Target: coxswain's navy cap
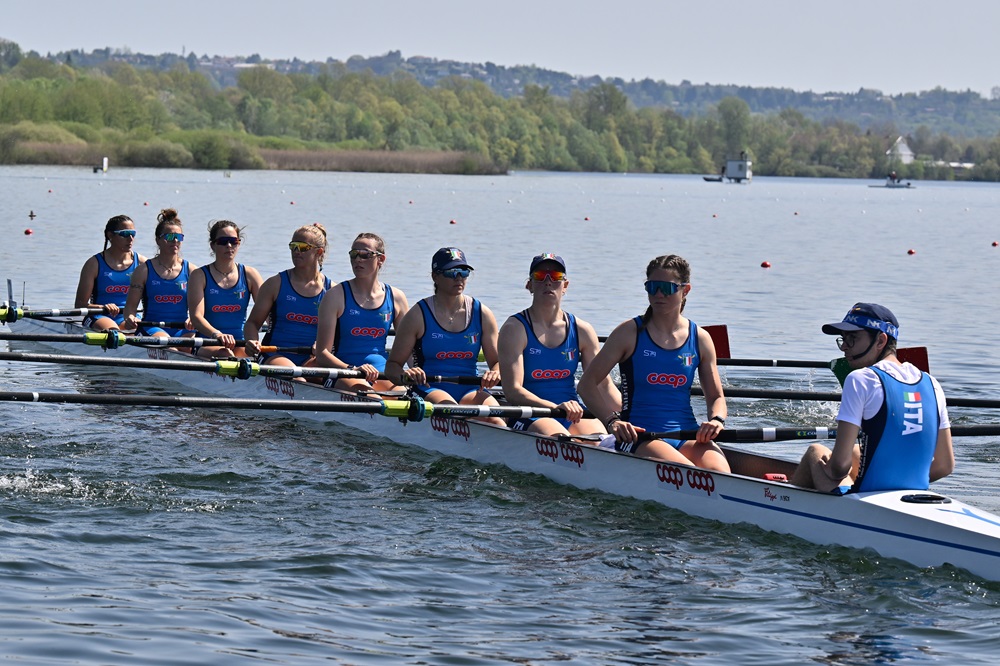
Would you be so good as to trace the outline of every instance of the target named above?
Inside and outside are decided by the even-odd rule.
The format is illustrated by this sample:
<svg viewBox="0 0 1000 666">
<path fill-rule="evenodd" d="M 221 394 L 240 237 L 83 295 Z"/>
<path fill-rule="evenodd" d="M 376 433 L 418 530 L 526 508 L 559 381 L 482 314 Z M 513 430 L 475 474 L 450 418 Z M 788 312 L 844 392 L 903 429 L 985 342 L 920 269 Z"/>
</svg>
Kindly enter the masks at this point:
<svg viewBox="0 0 1000 666">
<path fill-rule="evenodd" d="M 432 272 L 436 273 L 453 268 L 462 267 L 473 268 L 467 261 L 466 257 L 463 251 L 454 247 L 444 247 L 436 251 L 432 259 Z"/>
<path fill-rule="evenodd" d="M 531 262 L 529 269 L 529 273 L 534 271 L 539 264 L 546 261 L 557 263 L 564 272 L 566 271 L 566 265 L 562 257 L 553 253 L 543 253 L 534 257 Z"/>
<path fill-rule="evenodd" d="M 899 328 L 898 321 L 889 309 L 881 305 L 869 303 L 856 303 L 847 314 L 841 322 L 827 324 L 822 327 L 823 333 L 830 335 L 838 335 L 844 332 L 858 331 L 865 329 L 880 331 L 885 333 L 894 340 L 898 340 Z"/>
</svg>

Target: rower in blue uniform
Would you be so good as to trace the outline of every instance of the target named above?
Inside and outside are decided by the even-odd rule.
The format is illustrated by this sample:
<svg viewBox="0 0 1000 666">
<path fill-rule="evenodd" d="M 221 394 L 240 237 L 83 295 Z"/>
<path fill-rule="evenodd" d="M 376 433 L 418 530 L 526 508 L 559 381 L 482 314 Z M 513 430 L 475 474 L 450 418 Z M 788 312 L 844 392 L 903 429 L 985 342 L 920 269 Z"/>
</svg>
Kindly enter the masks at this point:
<svg viewBox="0 0 1000 666">
<path fill-rule="evenodd" d="M 294 267 L 267 279 L 260 288 L 257 299 L 244 327 L 245 350 L 247 354 L 253 356 L 261 353 L 261 344 L 280 347 L 313 347 L 316 341 L 319 308 L 323 296 L 332 286 L 332 281 L 321 272 L 327 244 L 326 230 L 319 222 L 296 229 L 289 244 Z M 294 366 L 312 365 L 315 361 L 313 353 L 282 351 L 263 354 L 265 364 Z M 271 325 L 262 343 L 259 338 L 260 331 L 266 321 Z"/>
<path fill-rule="evenodd" d="M 133 250 L 136 232 L 133 220 L 125 215 L 116 215 L 108 220 L 104 231 L 105 241 L 103 250 L 88 259 L 81 270 L 74 307 L 102 306 L 104 312 L 87 315 L 83 321 L 83 325 L 99 331 L 118 328 L 125 318 L 123 312 L 132 275 L 147 259 Z"/>
<path fill-rule="evenodd" d="M 885 490 L 927 490 L 930 483 L 950 474 L 954 468 L 954 455 L 949 421 L 944 394 L 937 380 L 910 363 L 901 363 L 896 355 L 899 327 L 897 320 L 889 309 L 877 304 L 856 303 L 842 321 L 824 325 L 823 333 L 840 336 L 836 342 L 853 371 L 845 379 L 837 421 L 837 439 L 832 451 L 821 444 L 813 444 L 808 448 L 790 481 L 794 484 L 836 494 Z"/>
<path fill-rule="evenodd" d="M 195 332 L 188 319 L 187 293 L 190 271 L 197 268 L 181 257 L 181 245 L 184 239 L 182 223 L 175 209 L 164 209 L 158 214 L 155 233 L 158 252 L 154 258 L 137 267 L 132 276 L 125 308 L 122 328 L 136 330 L 143 335 L 163 337 L 193 336 Z M 143 321 L 171 323 L 163 327 L 152 323 L 142 325 L 137 312 L 139 303 L 143 304 Z"/>
<path fill-rule="evenodd" d="M 509 404 L 562 409 L 567 413 L 565 418 L 525 418 L 509 420 L 508 425 L 516 430 L 526 430 L 549 436 L 561 434 L 597 434 L 607 432 L 599 419 L 583 418 L 584 410 L 576 390 L 576 371 L 582 365 L 585 370 L 596 356 L 600 347 L 596 333 L 590 324 L 561 309 L 561 301 L 569 286 L 565 263 L 561 256 L 544 252 L 531 260 L 526 288 L 532 295 L 532 303 L 529 308 L 510 317 L 500 329 L 498 341 L 501 376 L 505 399 Z M 602 387 L 610 400 L 618 392 L 610 378 L 606 377 Z"/>
<path fill-rule="evenodd" d="M 382 283 L 377 277 L 386 260 L 385 242 L 378 234 L 365 232 L 358 235 L 348 252 L 354 277 L 334 286 L 324 297 L 319 310 L 319 324 L 316 342 L 316 364 L 323 367 L 357 369 L 365 373 L 365 378 L 341 378 L 335 384 L 336 388 L 347 390 L 373 389 L 390 390 L 395 387 L 392 381 L 379 379 L 379 374 L 384 372 L 388 354 L 386 347 L 387 336 L 394 323 L 405 315 L 409 308 L 405 294 L 401 290 Z"/>
<path fill-rule="evenodd" d="M 601 443 L 623 452 L 726 472 L 731 471 L 725 455 L 713 440 L 724 428 L 727 410 L 716 362 L 716 350 L 710 334 L 682 315 L 691 286 L 689 264 L 678 255 L 664 255 L 653 260 L 647 265 L 645 288 L 650 303 L 645 313 L 616 327 L 600 352 L 580 379 L 578 390 L 591 411 L 602 418 L 613 437 Z M 696 371 L 705 397 L 708 417 L 698 425 L 691 406 L 691 386 Z M 609 401 L 603 397 L 600 385 L 610 374 L 615 365 L 619 366 L 622 379 L 620 400 Z M 638 436 L 644 431 L 659 432 L 697 429 L 695 440 L 644 440 Z"/>
<path fill-rule="evenodd" d="M 423 393 L 428 401 L 437 403 L 498 404 L 488 390 L 499 383 L 496 320 L 491 310 L 463 292 L 473 270 L 461 249 L 451 247 L 438 249 L 432 259 L 432 277 L 436 294 L 418 302 L 418 307 L 411 308 L 399 323 L 385 373 L 400 384 L 411 384 Z M 477 374 L 477 361 L 481 349 L 488 368 L 483 374 L 479 386 L 471 391 L 467 386 L 449 383 L 428 383 L 427 376 L 473 376 Z M 504 426 L 502 419 L 487 418 L 489 422 Z M 408 361 L 411 367 L 403 369 Z"/>
<path fill-rule="evenodd" d="M 209 239 L 210 251 L 216 256 L 212 263 L 194 271 L 191 275 L 188 293 L 189 316 L 198 333 L 207 338 L 217 338 L 219 346 L 204 346 L 198 350 L 198 355 L 206 357 L 222 357 L 245 356 L 244 347 L 236 347 L 236 340 L 243 338 L 243 328 L 250 310 L 249 305 L 251 299 L 256 297 L 263 282 L 261 275 L 255 268 L 236 262 L 236 257 L 243 238 L 242 229 L 234 222 L 227 220 L 217 220 L 209 227 Z"/>
</svg>

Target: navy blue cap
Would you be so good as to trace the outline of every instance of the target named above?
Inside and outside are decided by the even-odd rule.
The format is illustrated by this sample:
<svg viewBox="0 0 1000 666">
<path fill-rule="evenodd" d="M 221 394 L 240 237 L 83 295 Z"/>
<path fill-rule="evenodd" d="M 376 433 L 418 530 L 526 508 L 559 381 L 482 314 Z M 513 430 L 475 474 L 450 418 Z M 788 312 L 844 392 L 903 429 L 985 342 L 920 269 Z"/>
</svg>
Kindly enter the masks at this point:
<svg viewBox="0 0 1000 666">
<path fill-rule="evenodd" d="M 461 249 L 453 247 L 444 247 L 436 251 L 432 259 L 432 272 L 436 273 L 456 267 L 464 267 L 473 268 L 468 262 L 464 253 Z"/>
<path fill-rule="evenodd" d="M 830 335 L 838 335 L 844 332 L 858 331 L 865 329 L 880 331 L 885 333 L 893 339 L 898 340 L 899 332 L 898 321 L 889 309 L 877 304 L 867 303 L 856 303 L 847 314 L 841 322 L 827 324 L 822 327 L 823 333 Z"/>
<path fill-rule="evenodd" d="M 565 273 L 566 269 L 566 265 L 562 257 L 553 253 L 543 253 L 534 257 L 531 262 L 529 270 L 529 273 L 534 271 L 537 266 L 543 262 L 550 261 L 558 264 Z"/>
</svg>

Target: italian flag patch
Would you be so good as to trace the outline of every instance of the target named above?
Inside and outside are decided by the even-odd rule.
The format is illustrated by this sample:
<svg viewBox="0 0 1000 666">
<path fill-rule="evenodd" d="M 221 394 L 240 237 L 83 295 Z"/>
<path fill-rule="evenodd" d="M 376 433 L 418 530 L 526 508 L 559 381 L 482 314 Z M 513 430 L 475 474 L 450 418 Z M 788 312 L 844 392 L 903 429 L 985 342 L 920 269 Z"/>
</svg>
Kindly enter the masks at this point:
<svg viewBox="0 0 1000 666">
<path fill-rule="evenodd" d="M 904 402 L 921 402 L 920 392 L 904 392 Z"/>
</svg>

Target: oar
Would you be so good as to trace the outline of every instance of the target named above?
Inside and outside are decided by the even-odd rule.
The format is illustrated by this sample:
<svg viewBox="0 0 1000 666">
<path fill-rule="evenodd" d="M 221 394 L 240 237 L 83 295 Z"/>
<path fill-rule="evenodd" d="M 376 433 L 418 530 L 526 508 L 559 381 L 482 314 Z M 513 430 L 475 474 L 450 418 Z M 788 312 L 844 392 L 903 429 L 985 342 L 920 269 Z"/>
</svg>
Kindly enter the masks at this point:
<svg viewBox="0 0 1000 666">
<path fill-rule="evenodd" d="M 187 328 L 187 321 L 150 321 L 142 320 L 137 323 L 142 326 L 149 327 L 171 328 L 182 329 Z"/>
<path fill-rule="evenodd" d="M 800 440 L 812 440 L 836 439 L 837 433 L 836 428 L 805 426 L 799 426 L 765 428 L 724 430 L 713 440 L 718 442 L 743 443 Z M 950 433 L 954 436 L 1000 436 L 1000 424 L 984 424 L 965 426 L 953 426 Z M 693 440 L 697 437 L 697 429 L 667 432 L 647 432 L 639 433 L 639 441 L 645 441 L 656 439 Z"/>
<path fill-rule="evenodd" d="M 74 342 L 97 346 L 107 349 L 114 349 L 126 344 L 144 347 L 187 347 L 196 349 L 207 346 L 218 346 L 218 340 L 214 338 L 145 336 L 127 335 L 120 331 L 109 330 L 101 332 L 90 331 L 79 334 L 17 333 L 0 331 L 0 340 L 7 340 L 37 342 Z M 261 346 L 262 351 L 270 353 L 281 352 L 307 354 L 312 352 L 312 347 L 287 347 Z M 245 343 L 240 340 L 236 343 Z"/>
<path fill-rule="evenodd" d="M 247 359 L 208 359 L 187 361 L 173 360 L 116 358 L 18 352 L 0 352 L 0 361 L 10 361 L 141 368 L 204 372 L 212 372 L 218 375 L 246 379 L 256 376 L 287 378 L 303 377 L 324 379 L 365 378 L 365 374 L 358 369 L 263 365 Z M 429 376 L 428 381 L 435 383 L 453 383 L 463 385 L 479 385 L 482 379 L 477 376 Z M 380 373 L 380 379 L 390 379 Z"/>
<path fill-rule="evenodd" d="M 437 416 L 457 418 L 487 417 L 518 418 L 563 417 L 566 413 L 559 408 L 519 407 L 478 405 L 435 404 L 419 399 L 378 401 L 352 401 L 249 399 L 177 396 L 161 396 L 0 391 L 0 401 L 46 403 L 116 405 L 166 407 L 218 408 L 263 410 L 367 413 L 418 421 L 426 417 Z"/>
<path fill-rule="evenodd" d="M 757 389 L 742 389 L 730 387 L 724 387 L 724 396 L 734 398 L 750 398 L 833 402 L 841 401 L 841 393 L 835 392 L 815 392 Z M 946 396 L 946 406 L 965 407 L 994 408 L 1000 407 L 1000 400 L 995 399 L 961 398 Z M 703 395 L 702 388 L 694 387 L 691 391 L 692 395 Z"/>
<path fill-rule="evenodd" d="M 32 318 L 55 317 L 63 316 L 68 317 L 74 317 L 85 316 L 94 313 L 102 313 L 104 309 L 100 306 L 68 309 L 57 309 L 27 310 L 19 308 L 4 306 L 0 306 L 0 322 L 8 323 L 12 323 L 24 318 Z"/>
</svg>

